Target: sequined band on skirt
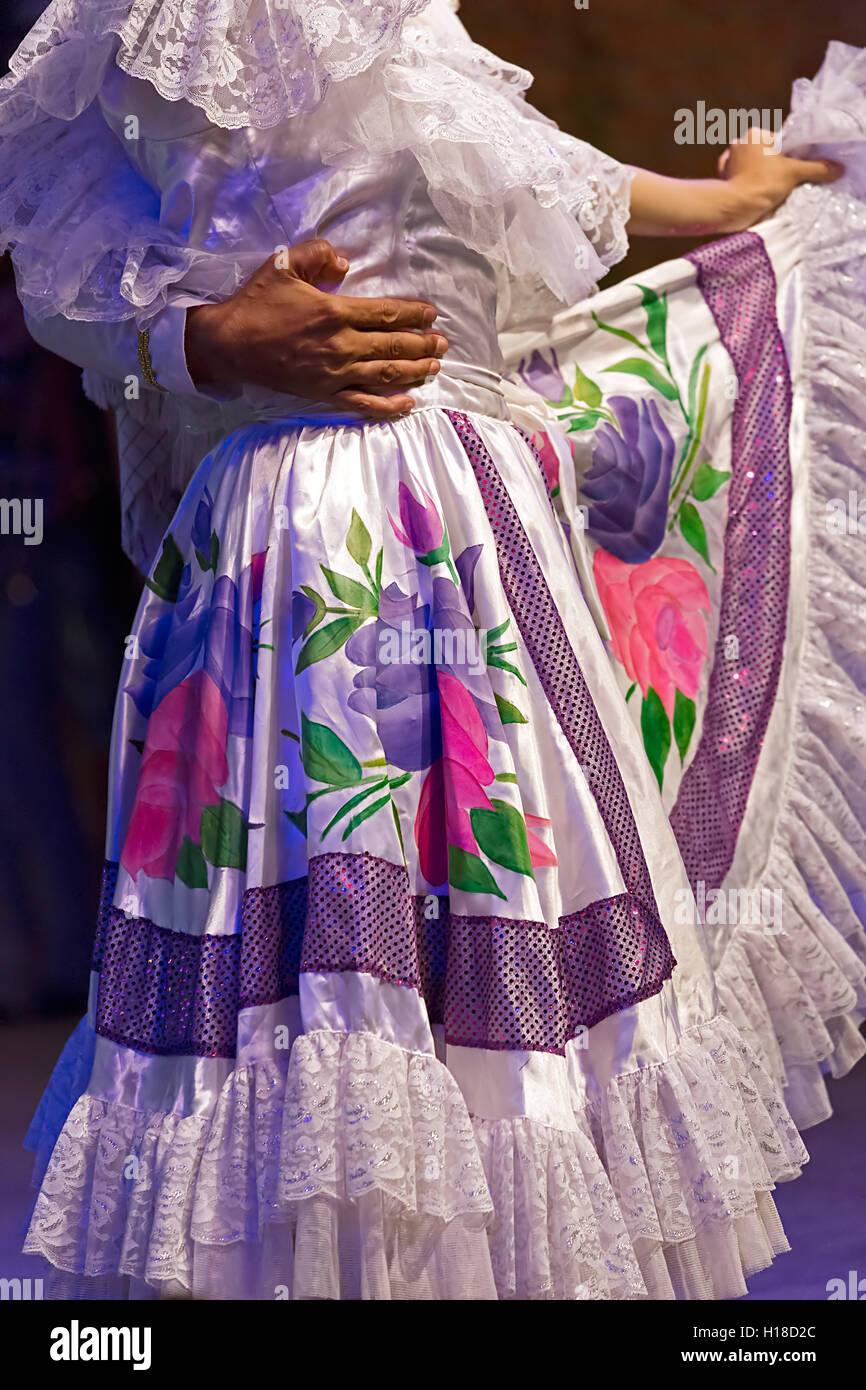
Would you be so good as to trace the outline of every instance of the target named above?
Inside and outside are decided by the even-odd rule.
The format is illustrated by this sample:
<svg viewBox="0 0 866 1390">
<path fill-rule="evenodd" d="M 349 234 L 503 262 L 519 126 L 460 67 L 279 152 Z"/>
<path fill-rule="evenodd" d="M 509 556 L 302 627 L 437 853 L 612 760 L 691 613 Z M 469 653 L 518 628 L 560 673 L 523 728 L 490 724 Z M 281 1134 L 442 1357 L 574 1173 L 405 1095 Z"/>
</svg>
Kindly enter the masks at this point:
<svg viewBox="0 0 866 1390">
<path fill-rule="evenodd" d="M 724 569 L 717 638 L 700 743 L 681 783 L 671 819 L 692 885 L 702 880 L 708 890 L 719 887 L 731 866 L 748 796 L 776 695 L 784 648 L 790 561 L 790 515 L 792 488 L 789 445 L 792 393 L 787 357 L 776 317 L 776 277 L 761 236 L 746 231 L 687 253 L 698 271 L 698 284 L 736 371 L 738 392 L 733 411 L 728 516 L 724 544 Z"/>
<path fill-rule="evenodd" d="M 443 1023 L 448 1043 L 492 1049 L 523 1049 L 562 1053 L 566 1042 L 611 1013 L 658 992 L 674 965 L 666 935 L 639 901 L 627 893 L 600 900 L 559 919 L 558 927 L 519 919 L 451 914 L 447 896 L 413 896 L 406 868 L 371 855 L 331 853 L 310 859 L 308 877 L 245 892 L 239 934 L 199 936 L 167 929 L 110 905 L 117 865 L 105 865 L 105 905 L 100 917 L 94 966 L 100 973 L 96 1031 L 117 1042 L 147 1053 L 234 1056 L 238 1009 L 271 1003 L 297 993 L 300 973 L 358 971 L 420 991 L 432 1023 Z"/>
</svg>

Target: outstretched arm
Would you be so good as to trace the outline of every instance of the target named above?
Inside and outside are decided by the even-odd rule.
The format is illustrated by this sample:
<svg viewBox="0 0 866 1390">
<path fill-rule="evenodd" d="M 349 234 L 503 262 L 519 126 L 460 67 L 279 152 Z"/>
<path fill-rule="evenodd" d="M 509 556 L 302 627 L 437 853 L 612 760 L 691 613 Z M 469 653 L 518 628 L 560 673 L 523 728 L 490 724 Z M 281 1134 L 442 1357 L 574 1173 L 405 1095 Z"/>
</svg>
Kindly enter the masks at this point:
<svg viewBox="0 0 866 1390">
<path fill-rule="evenodd" d="M 719 162 L 722 178 L 680 179 L 641 169 L 634 170 L 631 188 L 631 216 L 626 228 L 630 236 L 682 236 L 732 233 L 749 227 L 783 203 L 793 189 L 805 182 L 824 183 L 834 181 L 844 171 L 842 166 L 830 160 L 801 160 L 774 153 L 774 137 L 768 132 L 753 127 L 745 141 L 733 144 Z"/>
</svg>

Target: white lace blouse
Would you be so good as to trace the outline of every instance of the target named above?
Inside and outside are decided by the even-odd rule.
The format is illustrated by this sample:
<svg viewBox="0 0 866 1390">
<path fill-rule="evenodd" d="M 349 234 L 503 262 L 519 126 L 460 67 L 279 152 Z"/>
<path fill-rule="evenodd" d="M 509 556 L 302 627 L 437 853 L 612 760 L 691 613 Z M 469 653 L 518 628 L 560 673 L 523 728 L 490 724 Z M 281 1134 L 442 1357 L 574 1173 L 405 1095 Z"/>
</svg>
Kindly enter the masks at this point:
<svg viewBox="0 0 866 1390">
<path fill-rule="evenodd" d="M 437 305 L 452 364 L 499 370 L 498 328 L 549 317 L 558 305 L 582 299 L 626 249 L 630 170 L 586 144 L 565 135 L 523 100 L 531 76 L 474 44 L 445 0 L 54 0 L 18 50 L 0 90 L 0 245 L 11 246 L 19 291 L 34 337 L 85 368 L 88 393 L 119 412 L 125 546 L 141 564 L 163 520 L 155 501 L 160 490 L 180 486 L 208 446 L 246 420 L 291 413 L 299 403 L 248 387 L 223 400 L 196 391 L 186 369 L 182 339 L 187 306 L 227 298 L 276 247 L 324 235 L 350 260 L 346 294 L 422 296 Z M 165 396 L 139 382 L 138 329 L 151 329 L 151 357 Z M 144 496 L 151 515 L 135 514 Z"/>
</svg>

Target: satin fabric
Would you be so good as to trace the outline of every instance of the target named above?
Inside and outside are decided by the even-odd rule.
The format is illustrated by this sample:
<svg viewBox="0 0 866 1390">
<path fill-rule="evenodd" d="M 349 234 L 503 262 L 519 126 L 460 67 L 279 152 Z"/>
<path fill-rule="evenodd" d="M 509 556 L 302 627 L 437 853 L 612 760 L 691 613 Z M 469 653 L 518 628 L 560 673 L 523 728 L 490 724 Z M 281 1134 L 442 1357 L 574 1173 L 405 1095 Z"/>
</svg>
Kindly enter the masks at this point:
<svg viewBox="0 0 866 1390">
<path fill-rule="evenodd" d="M 398 424 L 359 428 L 273 423 L 239 431 L 196 472 L 171 532 L 182 552 L 202 505 L 236 579 L 255 553 L 266 553 L 261 608 L 276 650 L 259 652 L 254 730 L 251 743 L 229 736 L 230 773 L 221 793 L 249 808 L 250 842 L 247 870 L 215 870 L 206 896 L 180 882 L 124 869 L 126 837 L 135 803 L 140 742 L 147 730 L 133 698 L 149 658 L 146 632 L 163 605 L 147 590 L 134 626 L 143 646 L 118 689 L 106 858 L 121 861 L 115 901 L 127 913 L 190 935 L 237 932 L 243 894 L 252 887 L 290 880 L 303 873 L 330 815 L 322 812 L 303 841 L 285 823 L 286 790 L 274 782 L 287 755 L 278 730 L 298 725 L 290 653 L 280 646 L 291 594 L 320 581 L 319 566 L 343 554 L 350 513 L 357 509 L 386 554 L 383 581 L 404 584 L 408 566 L 387 516 L 398 516 L 398 483 L 432 497 L 443 514 L 454 554 L 473 544 L 490 545 L 488 524 L 467 461 L 448 420 L 437 407 L 420 408 Z M 400 1047 L 439 1056 L 457 1079 L 472 1114 L 489 1119 L 519 1116 L 571 1132 L 575 1108 L 602 1094 L 613 1077 L 664 1062 L 677 1048 L 683 1033 L 715 1015 L 717 1003 L 701 928 L 681 910 L 691 894 L 653 776 L 614 682 L 604 645 L 577 585 L 571 554 L 547 497 L 539 465 L 511 423 L 475 413 L 474 419 L 521 513 L 621 769 L 650 870 L 653 889 L 678 964 L 672 980 L 653 998 L 624 1009 L 587 1030 L 558 1057 L 524 1049 L 493 1051 L 444 1044 L 417 992 L 364 974 L 308 972 L 301 976 L 300 997 L 240 1011 L 237 1066 L 275 1056 L 304 1031 L 369 1032 Z M 594 800 L 549 712 L 536 673 L 521 653 L 515 657 L 529 682 L 525 702 L 529 726 L 507 726 L 522 802 L 549 820 L 558 869 L 536 871 L 536 882 L 511 876 L 507 904 L 483 894 L 450 893 L 456 909 L 557 922 L 562 915 L 624 888 L 621 873 Z M 99 1036 L 89 1094 L 141 1110 L 208 1114 L 232 1065 L 221 1058 L 149 1057 Z M 303 708 L 311 718 L 329 720 L 363 760 L 381 753 L 374 726 L 346 708 L 353 670 L 344 658 L 329 675 L 327 661 L 312 669 Z M 374 818 L 339 847 L 407 861 L 418 893 L 434 891 L 421 873 L 410 829 L 417 807 L 417 779 L 393 796 L 405 828 L 401 852 L 390 819 Z M 494 555 L 482 556 L 475 570 L 476 604 L 489 629 L 504 616 Z M 491 411 L 503 410 L 503 396 L 469 371 L 466 392 L 486 393 Z M 299 766 L 291 764 L 289 801 L 298 803 Z M 448 378 L 450 393 L 464 388 L 457 375 Z"/>
</svg>

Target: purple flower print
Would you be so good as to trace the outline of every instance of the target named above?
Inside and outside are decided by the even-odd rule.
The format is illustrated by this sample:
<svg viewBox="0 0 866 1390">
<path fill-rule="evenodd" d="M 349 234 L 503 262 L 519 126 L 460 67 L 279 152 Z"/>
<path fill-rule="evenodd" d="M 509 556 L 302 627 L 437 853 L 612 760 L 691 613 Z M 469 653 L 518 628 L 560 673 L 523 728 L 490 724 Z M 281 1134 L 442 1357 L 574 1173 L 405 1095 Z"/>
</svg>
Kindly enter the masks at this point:
<svg viewBox="0 0 866 1390">
<path fill-rule="evenodd" d="M 191 584 L 191 567 L 188 563 L 183 569 L 177 601 L 169 610 L 156 613 L 137 635 L 145 663 L 125 688 L 141 714 L 147 718 L 165 696 L 198 669 L 204 669 L 223 697 L 228 715 L 228 733 L 247 738 L 252 732 L 256 613 L 260 600 L 265 552 L 261 552 L 241 573 L 236 584 L 227 574 L 219 577 L 213 585 Z"/>
<path fill-rule="evenodd" d="M 303 634 L 310 620 L 317 611 L 317 605 L 313 600 L 301 591 L 294 591 L 292 595 L 291 619 L 292 625 L 292 643 L 296 642 Z"/>
<path fill-rule="evenodd" d="M 449 577 L 437 576 L 432 585 L 433 604 L 422 604 L 418 594 L 407 595 L 393 582 L 380 593 L 378 618 L 356 631 L 345 644 L 346 658 L 362 668 L 354 678 L 348 706 L 374 720 L 385 756 L 390 765 L 409 772 L 427 769 L 441 754 L 441 741 L 437 671 L 450 674 L 460 681 L 472 698 L 490 737 L 502 740 L 505 735 L 481 655 L 479 640 L 468 610 L 465 594 Z M 472 582 L 481 545 L 466 549 L 456 561 L 457 569 Z M 413 649 L 423 654 L 435 659 L 412 660 Z M 437 630 L 441 633 L 438 653 L 434 640 Z"/>
<path fill-rule="evenodd" d="M 433 555 L 438 555 L 445 538 L 445 527 L 434 501 L 424 489 L 413 479 L 414 484 L 426 501 L 419 502 L 405 482 L 400 482 L 398 491 L 400 527 L 389 511 L 388 516 L 392 528 L 399 541 L 418 556 L 431 562 Z"/>
<path fill-rule="evenodd" d="M 442 753 L 435 667 L 425 662 L 415 663 L 409 660 L 387 661 L 383 655 L 388 648 L 383 638 L 391 637 L 396 644 L 411 644 L 413 632 L 429 631 L 430 606 L 420 604 L 419 595 L 404 595 L 395 583 L 382 592 L 378 619 L 362 627 L 351 636 L 345 646 L 346 657 L 354 664 L 363 668 L 354 678 L 354 688 L 348 698 L 348 706 L 374 720 L 387 763 L 406 772 L 426 769 Z"/>
<path fill-rule="evenodd" d="M 555 349 L 551 349 L 552 365 L 537 348 L 532 353 L 528 361 L 522 359 L 518 368 L 518 374 L 527 386 L 549 401 L 558 403 L 563 400 L 566 393 L 566 385 L 559 368 L 557 355 Z"/>
<path fill-rule="evenodd" d="M 191 537 L 192 543 L 196 550 L 204 554 L 209 551 L 212 528 L 211 524 L 212 512 L 212 499 L 206 487 L 198 503 L 191 531 Z"/>
<path fill-rule="evenodd" d="M 470 615 L 474 612 L 474 587 L 475 569 L 484 545 L 480 543 L 466 548 L 455 560 L 455 567 L 459 576 L 461 586 L 465 596 L 467 609 Z"/>
<path fill-rule="evenodd" d="M 675 444 L 654 400 L 641 399 L 640 403 L 629 397 L 610 397 L 611 403 L 623 432 L 606 422 L 595 435 L 592 467 L 584 476 L 581 486 L 582 498 L 589 503 L 588 532 L 604 550 L 626 563 L 639 564 L 648 561 L 660 547 L 664 538 Z"/>
</svg>

